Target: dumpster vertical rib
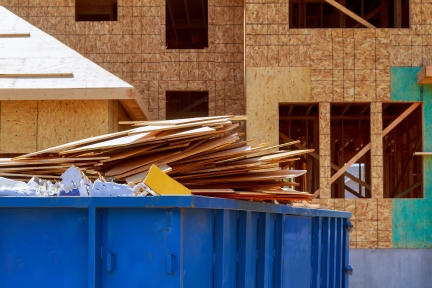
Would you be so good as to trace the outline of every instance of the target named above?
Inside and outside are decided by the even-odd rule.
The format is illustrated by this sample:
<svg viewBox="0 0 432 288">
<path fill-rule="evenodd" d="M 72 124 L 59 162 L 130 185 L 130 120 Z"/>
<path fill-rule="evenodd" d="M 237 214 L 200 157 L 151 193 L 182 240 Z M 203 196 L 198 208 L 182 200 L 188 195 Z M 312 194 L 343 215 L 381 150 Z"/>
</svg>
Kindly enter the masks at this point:
<svg viewBox="0 0 432 288">
<path fill-rule="evenodd" d="M 341 287 L 348 288 L 348 275 L 345 271 L 346 268 L 349 263 L 349 233 L 346 227 L 347 227 L 349 219 L 343 219 L 343 225 L 342 230 L 344 243 L 343 248 L 343 254 L 342 271 L 343 286 Z"/>
<path fill-rule="evenodd" d="M 214 266 L 214 239 L 215 229 L 214 225 L 215 221 L 215 214 L 214 210 L 208 209 L 185 209 L 183 213 L 183 257 L 183 266 L 181 276 L 183 279 L 183 286 L 179 287 L 194 287 L 198 283 L 203 287 L 212 287 L 214 282 L 213 280 Z"/>
<path fill-rule="evenodd" d="M 274 287 L 277 288 L 282 288 L 283 286 L 283 259 L 282 255 L 283 251 L 283 245 L 284 227 L 285 215 L 283 214 L 278 214 L 277 216 L 276 214 L 275 231 L 275 245 L 274 243 L 275 248 L 274 271 Z"/>
<path fill-rule="evenodd" d="M 273 283 L 273 279 L 274 249 L 274 231 L 275 221 L 274 214 L 268 213 L 260 213 L 258 221 L 258 251 L 257 274 L 257 287 L 272 287 Z"/>
<path fill-rule="evenodd" d="M 330 218 L 327 217 L 323 218 L 323 227 L 322 232 L 323 230 L 322 247 L 322 260 L 321 269 L 322 273 L 321 282 L 321 287 L 330 287 L 329 284 L 329 276 L 330 269 L 329 271 L 330 241 L 330 232 L 329 219 Z"/>
<path fill-rule="evenodd" d="M 337 235 L 336 222 L 336 218 L 332 217 L 329 219 L 330 229 L 330 245 L 329 264 L 330 262 L 329 269 L 329 286 L 332 287 L 337 287 L 335 283 L 336 281 L 336 263 Z"/>
<path fill-rule="evenodd" d="M 336 231 L 337 235 L 336 240 L 336 255 L 335 253 L 336 261 L 336 267 L 335 265 L 336 271 L 336 278 L 335 287 L 342 287 L 342 264 L 343 244 L 343 223 L 342 219 L 338 218 L 334 218 L 336 219 Z"/>
<path fill-rule="evenodd" d="M 239 214 L 238 245 L 238 264 L 237 287 L 242 288 L 252 288 L 256 287 L 256 272 L 257 238 L 257 231 L 258 215 L 256 212 L 246 211 L 240 211 Z"/>
<path fill-rule="evenodd" d="M 99 219 L 96 208 L 93 206 L 89 206 L 88 209 L 88 253 L 88 288 L 94 288 L 99 287 L 99 276 L 98 278 L 99 272 L 99 259 L 98 255 L 100 254 L 100 250 L 97 239 L 98 239 L 97 233 L 100 233 L 100 228 L 98 224 Z"/>
<path fill-rule="evenodd" d="M 313 222 L 313 251 L 311 259 L 313 270 L 313 274 L 311 275 L 315 275 L 312 279 L 312 286 L 310 287 L 315 287 L 317 288 L 321 287 L 321 257 L 322 249 L 321 251 L 322 235 L 322 217 L 314 217 Z"/>
<path fill-rule="evenodd" d="M 238 212 L 230 210 L 217 210 L 215 220 L 215 245 L 214 288 L 222 288 L 235 287 L 237 282 L 236 278 L 237 270 L 237 240 Z"/>
</svg>

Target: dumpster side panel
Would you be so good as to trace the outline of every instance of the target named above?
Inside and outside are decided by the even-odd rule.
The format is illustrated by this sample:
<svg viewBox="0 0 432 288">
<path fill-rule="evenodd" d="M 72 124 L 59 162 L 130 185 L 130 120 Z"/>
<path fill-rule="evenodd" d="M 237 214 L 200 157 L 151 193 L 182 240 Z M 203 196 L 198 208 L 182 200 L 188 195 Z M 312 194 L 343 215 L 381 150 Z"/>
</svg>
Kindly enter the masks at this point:
<svg viewBox="0 0 432 288">
<path fill-rule="evenodd" d="M 183 280 L 183 287 L 213 287 L 213 279 L 214 243 L 214 228 L 215 215 L 214 210 L 206 209 L 184 209 L 183 220 L 183 270 L 182 274 Z"/>
<path fill-rule="evenodd" d="M 1 273 L 0 282 L 0 287 L 71 287 L 85 287 L 87 283 L 87 229 L 88 225 L 87 210 L 83 209 L 0 209 L 0 269 Z"/>
<path fill-rule="evenodd" d="M 257 287 L 257 249 L 258 227 L 258 217 L 259 213 L 248 211 L 240 211 L 239 214 L 238 243 L 238 264 L 237 283 L 237 287 L 242 288 L 253 288 Z"/>
<path fill-rule="evenodd" d="M 306 217 L 287 215 L 284 225 L 284 243 L 283 254 L 285 259 L 284 272 L 283 287 L 309 288 L 311 285 L 310 280 L 312 267 L 311 263 L 312 249 L 312 218 Z"/>
<path fill-rule="evenodd" d="M 181 256 L 180 252 L 181 240 L 181 209 L 130 209 L 111 208 L 102 210 L 102 244 L 101 286 L 105 288 L 131 287 L 180 287 L 180 262 Z"/>
<path fill-rule="evenodd" d="M 223 288 L 236 287 L 237 279 L 237 247 L 238 225 L 238 218 L 239 212 L 231 210 L 217 210 L 215 217 L 215 256 L 214 279 L 214 288 Z"/>
</svg>

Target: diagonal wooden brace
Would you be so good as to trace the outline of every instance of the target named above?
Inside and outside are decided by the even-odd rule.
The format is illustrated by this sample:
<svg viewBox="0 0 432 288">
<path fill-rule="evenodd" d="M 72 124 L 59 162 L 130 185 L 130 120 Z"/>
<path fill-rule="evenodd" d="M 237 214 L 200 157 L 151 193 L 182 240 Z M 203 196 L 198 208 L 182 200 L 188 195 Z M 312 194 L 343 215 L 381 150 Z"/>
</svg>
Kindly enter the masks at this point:
<svg viewBox="0 0 432 288">
<path fill-rule="evenodd" d="M 369 28 L 377 28 L 374 26 L 364 19 L 351 11 L 342 5 L 338 3 L 333 0 L 325 0 L 326 2 L 339 10 L 348 16 L 357 21 L 363 25 Z"/>
<path fill-rule="evenodd" d="M 339 170 L 330 178 L 330 185 L 335 181 L 343 174 L 344 174 L 347 169 L 359 159 L 369 151 L 371 147 L 371 143 L 369 143 L 359 152 Z M 382 131 L 382 137 L 384 137 L 395 127 L 401 122 L 413 111 L 422 103 L 414 103 L 397 118 L 386 128 Z M 314 194 L 314 198 L 316 198 L 319 194 L 319 188 Z"/>
</svg>

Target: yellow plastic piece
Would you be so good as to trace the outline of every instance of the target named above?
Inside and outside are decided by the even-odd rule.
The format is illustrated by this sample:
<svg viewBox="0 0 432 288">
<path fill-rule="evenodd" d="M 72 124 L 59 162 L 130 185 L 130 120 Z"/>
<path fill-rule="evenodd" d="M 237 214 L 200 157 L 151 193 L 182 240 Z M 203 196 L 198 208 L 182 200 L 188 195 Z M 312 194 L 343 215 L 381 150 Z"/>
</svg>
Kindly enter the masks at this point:
<svg viewBox="0 0 432 288">
<path fill-rule="evenodd" d="M 181 196 L 190 196 L 191 194 L 190 190 L 166 174 L 156 166 L 152 165 L 146 177 L 143 182 L 148 186 L 154 191 L 160 195 Z"/>
</svg>

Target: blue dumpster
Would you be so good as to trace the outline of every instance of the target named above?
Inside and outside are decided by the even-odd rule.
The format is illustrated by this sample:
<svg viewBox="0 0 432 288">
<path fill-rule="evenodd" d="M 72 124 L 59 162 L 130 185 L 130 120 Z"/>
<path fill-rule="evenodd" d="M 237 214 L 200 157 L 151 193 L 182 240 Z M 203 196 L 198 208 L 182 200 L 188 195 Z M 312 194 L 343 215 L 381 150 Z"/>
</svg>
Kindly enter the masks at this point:
<svg viewBox="0 0 432 288">
<path fill-rule="evenodd" d="M 194 196 L 190 197 L 96 197 L 92 198 L 78 197 L 4 197 L 0 199 L 0 288 L 29 287 L 92 287 L 114 288 L 128 287 L 285 287 L 348 287 L 348 230 L 350 213 L 317 209 L 295 208 L 290 206 Z"/>
</svg>

